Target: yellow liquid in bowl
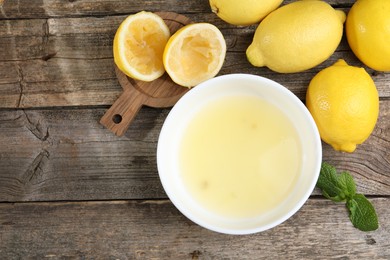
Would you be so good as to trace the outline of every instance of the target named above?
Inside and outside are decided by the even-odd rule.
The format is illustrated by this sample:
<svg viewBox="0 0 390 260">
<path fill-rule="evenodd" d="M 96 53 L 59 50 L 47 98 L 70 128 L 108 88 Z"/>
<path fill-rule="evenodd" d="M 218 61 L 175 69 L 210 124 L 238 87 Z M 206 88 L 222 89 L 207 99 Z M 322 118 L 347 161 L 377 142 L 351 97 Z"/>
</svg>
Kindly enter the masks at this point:
<svg viewBox="0 0 390 260">
<path fill-rule="evenodd" d="M 233 97 L 224 97 L 203 107 L 191 120 L 184 133 L 180 149 L 180 169 L 184 185 L 194 199 L 207 210 L 216 214 L 226 217 L 254 217 L 279 205 L 288 195 L 297 180 L 302 165 L 302 154 L 299 136 L 291 121 L 275 106 L 259 98 L 251 96 Z"/>
</svg>

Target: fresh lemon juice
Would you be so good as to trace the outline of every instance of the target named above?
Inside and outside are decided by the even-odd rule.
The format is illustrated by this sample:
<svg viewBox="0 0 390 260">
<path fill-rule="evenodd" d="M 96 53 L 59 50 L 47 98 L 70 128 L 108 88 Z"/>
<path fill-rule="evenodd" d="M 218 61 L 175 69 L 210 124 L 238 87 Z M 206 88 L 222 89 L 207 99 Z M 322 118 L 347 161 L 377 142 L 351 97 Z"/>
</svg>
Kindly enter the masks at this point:
<svg viewBox="0 0 390 260">
<path fill-rule="evenodd" d="M 277 107 L 262 99 L 251 96 L 227 96 L 219 99 L 206 105 L 196 113 L 184 131 L 180 148 L 180 169 L 184 185 L 189 191 L 192 197 L 203 207 L 213 213 L 228 217 L 254 217 L 279 205 L 288 195 L 298 177 L 302 162 L 302 154 L 299 136 L 292 122 Z"/>
</svg>

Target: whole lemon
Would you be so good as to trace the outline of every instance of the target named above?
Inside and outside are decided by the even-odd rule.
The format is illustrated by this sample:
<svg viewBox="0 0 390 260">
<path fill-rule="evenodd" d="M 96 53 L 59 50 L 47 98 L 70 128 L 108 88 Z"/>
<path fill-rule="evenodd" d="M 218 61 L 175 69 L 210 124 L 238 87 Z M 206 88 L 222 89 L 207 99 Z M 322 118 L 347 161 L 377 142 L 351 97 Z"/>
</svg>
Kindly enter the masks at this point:
<svg viewBox="0 0 390 260">
<path fill-rule="evenodd" d="M 284 73 L 300 72 L 316 66 L 330 57 L 336 49 L 341 40 L 343 32 L 343 23 L 345 20 L 345 13 L 341 11 L 333 9 L 330 5 L 324 2 L 316 0 L 307 0 L 305 1 L 299 1 L 288 4 L 277 9 L 264 18 L 256 30 L 252 43 L 248 48 L 246 52 L 247 58 L 252 65 L 260 67 L 265 66 L 274 71 Z"/>
<path fill-rule="evenodd" d="M 346 33 L 348 42 L 355 55 L 366 65 L 373 69 L 380 71 L 390 71 L 390 0 L 358 0 L 353 5 L 348 14 L 346 22 Z"/>
<path fill-rule="evenodd" d="M 379 99 L 376 87 L 370 75 L 362 68 L 350 66 L 343 60 L 339 60 L 333 65 L 320 71 L 311 81 L 308 88 L 306 96 L 306 104 L 316 123 L 322 140 L 330 145 L 336 150 L 348 152 L 352 152 L 356 149 L 356 145 L 362 143 L 369 137 L 375 126 L 378 117 L 379 109 Z"/>
<path fill-rule="evenodd" d="M 235 25 L 249 25 L 257 23 L 272 11 L 276 9 L 282 2 L 284 0 L 242 0 L 238 2 L 237 0 L 209 0 L 210 5 L 213 12 L 217 14 L 221 19 L 228 23 Z"/>
</svg>

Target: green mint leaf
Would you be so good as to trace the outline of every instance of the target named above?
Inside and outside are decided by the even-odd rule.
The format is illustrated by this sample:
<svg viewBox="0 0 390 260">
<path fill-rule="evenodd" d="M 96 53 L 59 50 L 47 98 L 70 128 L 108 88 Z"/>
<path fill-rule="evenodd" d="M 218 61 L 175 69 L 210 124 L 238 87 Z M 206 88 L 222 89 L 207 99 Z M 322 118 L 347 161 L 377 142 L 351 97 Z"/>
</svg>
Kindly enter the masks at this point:
<svg viewBox="0 0 390 260">
<path fill-rule="evenodd" d="M 334 167 L 327 163 L 323 162 L 321 166 L 321 169 L 319 178 L 317 182 L 316 186 L 321 189 L 323 195 L 327 198 L 332 200 L 333 201 L 337 202 L 344 201 L 346 198 L 344 191 L 344 185 L 340 184 L 339 178 L 336 170 L 335 167 Z M 342 183 L 343 183 L 347 182 L 345 181 L 343 176 L 342 181 Z"/>
<path fill-rule="evenodd" d="M 378 218 L 373 206 L 365 196 L 361 194 L 356 194 L 356 186 L 352 176 L 347 172 L 341 172 L 339 175 L 334 167 L 324 162 L 322 162 L 320 174 L 316 186 L 321 189 L 324 196 L 336 202 L 345 201 L 346 199 L 346 206 L 350 213 L 350 219 L 353 225 L 360 230 L 365 231 L 372 231 L 378 229 Z"/>
<path fill-rule="evenodd" d="M 355 196 L 347 201 L 346 205 L 350 212 L 350 219 L 353 225 L 357 228 L 362 231 L 372 231 L 378 229 L 378 218 L 374 208 L 370 201 L 362 194 L 355 194 Z"/>
<path fill-rule="evenodd" d="M 355 196 L 356 192 L 356 186 L 353 177 L 347 172 L 341 172 L 339 176 L 338 177 L 338 183 L 339 187 L 343 192 L 345 196 L 347 199 L 351 199 Z"/>
</svg>

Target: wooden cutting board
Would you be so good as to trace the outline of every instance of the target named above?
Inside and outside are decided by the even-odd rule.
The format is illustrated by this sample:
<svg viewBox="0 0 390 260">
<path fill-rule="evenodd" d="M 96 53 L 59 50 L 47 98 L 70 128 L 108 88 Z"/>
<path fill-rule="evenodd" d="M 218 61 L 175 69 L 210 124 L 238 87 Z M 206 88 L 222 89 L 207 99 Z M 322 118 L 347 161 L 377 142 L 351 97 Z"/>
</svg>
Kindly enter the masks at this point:
<svg viewBox="0 0 390 260">
<path fill-rule="evenodd" d="M 166 73 L 161 77 L 151 82 L 146 82 L 132 79 L 127 76 L 115 66 L 115 71 L 120 84 L 123 88 L 123 92 L 101 119 L 99 122 L 118 136 L 122 136 L 127 130 L 137 113 L 143 105 L 159 108 L 170 107 L 174 105 L 189 89 L 178 85 L 171 80 L 167 73 Z M 157 14 L 162 17 L 168 26 L 172 35 L 180 28 L 192 22 L 190 19 L 182 15 L 171 12 L 158 12 Z"/>
</svg>

